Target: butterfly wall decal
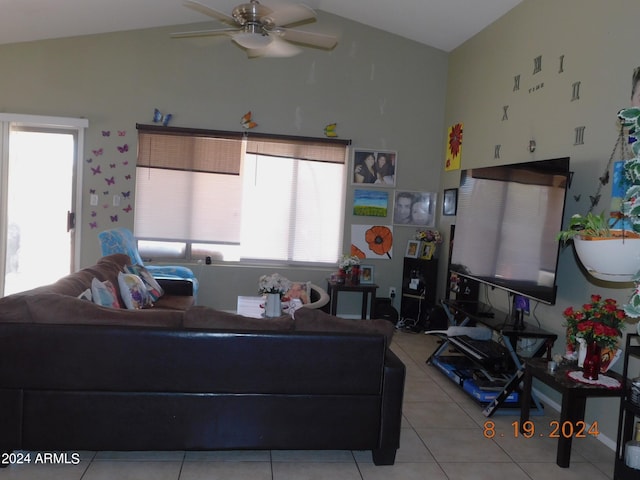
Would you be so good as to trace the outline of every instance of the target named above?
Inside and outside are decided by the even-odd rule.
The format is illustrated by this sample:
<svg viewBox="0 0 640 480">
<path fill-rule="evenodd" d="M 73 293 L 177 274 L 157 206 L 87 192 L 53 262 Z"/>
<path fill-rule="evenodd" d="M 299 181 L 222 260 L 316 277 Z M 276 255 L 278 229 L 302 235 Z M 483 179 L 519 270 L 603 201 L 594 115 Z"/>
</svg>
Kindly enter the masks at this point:
<svg viewBox="0 0 640 480">
<path fill-rule="evenodd" d="M 100 149 L 92 150 L 92 151 L 95 156 L 101 156 L 103 153 L 103 148 L 98 148 Z"/>
<path fill-rule="evenodd" d="M 598 194 L 594 196 L 590 196 L 590 198 L 591 206 L 593 207 L 597 205 L 598 205 L 601 196 L 602 195 Z"/>
<path fill-rule="evenodd" d="M 123 137 L 126 135 L 126 130 L 118 130 L 118 136 Z"/>
<path fill-rule="evenodd" d="M 336 128 L 337 124 L 336 123 L 332 123 L 325 126 L 324 131 L 325 136 L 330 138 L 339 136 L 337 135 Z"/>
<path fill-rule="evenodd" d="M 116 168 L 116 164 L 114 163 L 110 163 L 109 166 L 111 169 Z"/>
<path fill-rule="evenodd" d="M 121 146 L 117 146 L 118 151 L 121 153 L 123 153 L 128 152 L 129 148 L 128 144 L 125 144 Z"/>
<path fill-rule="evenodd" d="M 102 130 L 102 136 L 105 137 L 109 137 L 111 133 L 111 132 L 107 130 L 108 131 Z"/>
<path fill-rule="evenodd" d="M 90 167 L 93 175 L 101 174 L 101 167 L 99 164 L 98 166 L 94 168 L 95 167 Z"/>
<path fill-rule="evenodd" d="M 118 215 L 116 214 L 117 215 L 112 215 L 110 216 L 111 222 L 117 222 L 118 220 Z"/>
<path fill-rule="evenodd" d="M 600 182 L 602 185 L 606 185 L 609 182 L 610 176 L 608 169 L 601 177 L 599 177 Z"/>
<path fill-rule="evenodd" d="M 89 225 L 91 229 L 96 229 L 97 227 L 97 222 L 90 222 Z"/>
<path fill-rule="evenodd" d="M 160 123 L 164 126 L 168 126 L 168 125 L 172 118 L 172 114 L 168 113 L 169 114 L 163 114 L 156 108 L 154 109 L 153 122 L 156 123 Z"/>
<path fill-rule="evenodd" d="M 127 213 L 129 213 L 132 209 L 131 205 L 129 204 L 128 203 L 127 207 L 123 208 L 123 212 L 124 211 Z"/>
<path fill-rule="evenodd" d="M 258 124 L 252 120 L 252 112 L 250 111 L 246 113 L 246 114 L 242 116 L 241 121 L 242 126 L 246 129 L 250 129 L 255 128 Z"/>
<path fill-rule="evenodd" d="M 115 180 L 113 176 L 109 178 L 106 178 L 105 176 L 105 180 L 107 184 L 108 185 L 113 185 L 115 184 Z"/>
<path fill-rule="evenodd" d="M 126 191 L 128 192 L 121 192 L 123 197 L 126 198 L 130 197 L 130 195 L 131 191 Z"/>
</svg>

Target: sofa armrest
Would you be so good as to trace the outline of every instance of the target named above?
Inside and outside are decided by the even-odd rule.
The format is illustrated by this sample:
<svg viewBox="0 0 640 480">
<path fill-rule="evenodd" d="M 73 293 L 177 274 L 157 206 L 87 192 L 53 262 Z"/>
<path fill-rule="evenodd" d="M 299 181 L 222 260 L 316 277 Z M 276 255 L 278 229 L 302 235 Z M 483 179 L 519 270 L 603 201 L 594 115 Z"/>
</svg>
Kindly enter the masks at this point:
<svg viewBox="0 0 640 480">
<path fill-rule="evenodd" d="M 373 460 L 376 465 L 393 465 L 395 461 L 396 452 L 400 445 L 400 437 L 402 418 L 402 409 L 404 388 L 406 369 L 402 361 L 388 348 L 385 356 L 384 375 L 384 379 L 382 395 L 382 406 L 380 435 L 378 448 L 372 451 Z"/>
<path fill-rule="evenodd" d="M 189 279 L 171 278 L 154 278 L 160 285 L 164 291 L 166 295 L 187 296 L 193 296 L 194 294 L 193 282 Z"/>
</svg>

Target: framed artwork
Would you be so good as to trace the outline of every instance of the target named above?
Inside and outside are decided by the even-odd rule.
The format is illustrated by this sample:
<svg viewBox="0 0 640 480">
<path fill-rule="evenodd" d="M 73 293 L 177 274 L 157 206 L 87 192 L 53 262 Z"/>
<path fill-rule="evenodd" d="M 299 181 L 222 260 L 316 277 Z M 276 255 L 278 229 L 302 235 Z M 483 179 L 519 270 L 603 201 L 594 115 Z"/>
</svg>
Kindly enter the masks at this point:
<svg viewBox="0 0 640 480">
<path fill-rule="evenodd" d="M 456 215 L 457 211 L 457 205 L 458 191 L 457 187 L 452 189 L 445 189 L 443 196 L 443 209 L 442 214 L 445 216 L 452 216 Z"/>
<path fill-rule="evenodd" d="M 435 252 L 436 248 L 436 244 L 433 242 L 421 242 L 422 244 L 420 248 L 420 258 L 428 260 L 430 260 Z"/>
<path fill-rule="evenodd" d="M 396 225 L 403 225 L 429 227 L 435 227 L 437 194 L 433 192 L 402 191 L 398 190 L 395 194 L 393 217 L 393 223 Z"/>
<path fill-rule="evenodd" d="M 384 187 L 394 187 L 396 183 L 397 157 L 397 152 L 393 151 L 372 150 L 362 149 L 354 149 L 351 176 L 353 184 L 361 184 L 369 186 Z"/>
<path fill-rule="evenodd" d="M 409 240 L 407 244 L 405 255 L 405 257 L 416 258 L 420 255 L 420 243 L 422 242 L 415 240 Z"/>
<path fill-rule="evenodd" d="M 361 265 L 360 270 L 360 284 L 374 284 L 374 265 Z"/>
<path fill-rule="evenodd" d="M 386 260 L 392 258 L 393 236 L 393 227 L 389 225 L 359 225 L 351 225 L 351 244 L 350 251 L 352 255 L 355 255 L 362 259 L 382 259 Z"/>
<path fill-rule="evenodd" d="M 388 212 L 388 201 L 389 195 L 388 191 L 380 190 L 367 190 L 355 189 L 354 194 L 353 215 L 360 216 L 365 216 L 386 217 Z"/>
</svg>

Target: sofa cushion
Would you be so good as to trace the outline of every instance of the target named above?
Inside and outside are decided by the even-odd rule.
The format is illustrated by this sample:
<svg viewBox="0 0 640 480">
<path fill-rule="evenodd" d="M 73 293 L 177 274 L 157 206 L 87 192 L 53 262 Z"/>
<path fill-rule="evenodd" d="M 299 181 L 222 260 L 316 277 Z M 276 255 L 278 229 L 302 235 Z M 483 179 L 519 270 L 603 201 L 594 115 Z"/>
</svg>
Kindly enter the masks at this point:
<svg viewBox="0 0 640 480">
<path fill-rule="evenodd" d="M 186 311 L 184 318 L 184 328 L 196 328 L 218 330 L 251 331 L 287 331 L 293 329 L 293 319 L 288 315 L 272 318 L 253 318 L 217 310 L 210 307 L 200 306 L 194 306 Z"/>
<path fill-rule="evenodd" d="M 25 297 L 28 315 L 24 322 L 55 324 L 74 324 L 163 327 L 178 328 L 182 326 L 183 312 L 168 310 L 158 310 L 152 309 L 138 310 L 116 309 L 105 307 L 76 298 L 58 294 L 45 293 L 40 295 L 33 295 Z"/>
<path fill-rule="evenodd" d="M 383 334 L 387 340 L 387 346 L 391 343 L 395 329 L 394 325 L 389 321 L 381 319 L 346 319 L 330 315 L 318 309 L 312 309 L 303 307 L 295 311 L 294 331 L 326 332 L 365 333 Z"/>
<path fill-rule="evenodd" d="M 118 294 L 117 290 L 110 280 L 101 281 L 95 278 L 92 281 L 90 293 L 91 293 L 91 300 L 95 303 L 102 306 L 114 308 L 121 308 L 121 305 L 118 299 Z"/>
<path fill-rule="evenodd" d="M 128 273 L 136 275 L 141 278 L 146 287 L 149 294 L 153 302 L 157 301 L 164 293 L 164 292 L 161 286 L 157 281 L 144 266 L 140 265 L 128 265 L 124 268 Z"/>
<path fill-rule="evenodd" d="M 153 310 L 158 310 L 160 309 L 165 310 L 170 310 L 185 311 L 194 305 L 195 301 L 195 297 L 187 295 L 168 295 L 166 294 L 161 297 L 154 303 Z"/>
<path fill-rule="evenodd" d="M 133 274 L 120 272 L 118 275 L 118 282 L 120 294 L 124 302 L 125 306 L 129 309 L 141 309 L 152 305 L 150 296 L 144 283 L 141 278 Z"/>
</svg>

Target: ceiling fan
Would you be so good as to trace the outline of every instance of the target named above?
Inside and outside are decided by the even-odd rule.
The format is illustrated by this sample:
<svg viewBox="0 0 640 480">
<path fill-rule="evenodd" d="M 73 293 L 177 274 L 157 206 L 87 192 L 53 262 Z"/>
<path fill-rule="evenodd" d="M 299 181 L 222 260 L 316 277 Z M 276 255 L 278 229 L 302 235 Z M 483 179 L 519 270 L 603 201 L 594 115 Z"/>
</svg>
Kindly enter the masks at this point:
<svg viewBox="0 0 640 480">
<path fill-rule="evenodd" d="M 301 4 L 283 6 L 273 10 L 261 4 L 256 0 L 251 0 L 234 8 L 230 16 L 194 0 L 185 0 L 184 5 L 230 26 L 231 28 L 172 33 L 172 38 L 182 38 L 221 35 L 231 36 L 232 40 L 246 51 L 249 58 L 264 56 L 275 57 L 288 57 L 300 53 L 301 49 L 294 44 L 298 44 L 330 50 L 337 44 L 337 38 L 331 35 L 304 31 L 287 28 L 292 25 L 298 25 L 311 22 L 316 20 L 316 14 L 311 8 Z"/>
</svg>

